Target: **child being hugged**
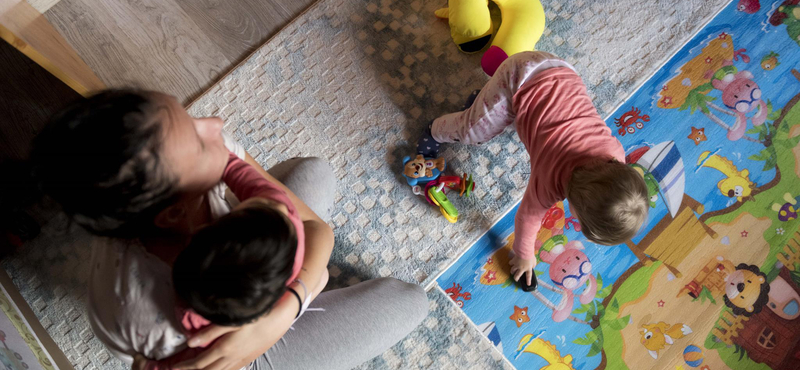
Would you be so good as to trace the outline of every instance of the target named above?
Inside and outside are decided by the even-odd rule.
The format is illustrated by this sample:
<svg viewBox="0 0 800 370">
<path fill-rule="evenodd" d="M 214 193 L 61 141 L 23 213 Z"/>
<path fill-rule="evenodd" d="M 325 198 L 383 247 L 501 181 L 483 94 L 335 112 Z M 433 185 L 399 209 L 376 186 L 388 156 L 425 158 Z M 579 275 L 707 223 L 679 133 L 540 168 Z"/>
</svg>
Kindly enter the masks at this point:
<svg viewBox="0 0 800 370">
<path fill-rule="evenodd" d="M 506 127 L 513 124 L 530 157 L 531 171 L 530 178 L 515 219 L 514 257 L 510 261 L 512 274 L 517 282 L 524 273 L 530 285 L 536 261 L 535 240 L 545 214 L 552 205 L 566 198 L 573 216 L 579 219 L 582 231 L 588 240 L 603 245 L 616 245 L 631 239 L 640 229 L 647 217 L 648 209 L 647 187 L 641 175 L 625 164 L 624 149 L 601 118 L 588 95 L 586 87 L 572 66 L 565 61 L 549 53 L 536 51 L 515 54 L 504 61 L 467 109 L 435 119 L 420 142 L 432 140 L 436 143 L 457 142 L 468 144 L 481 144 L 500 134 Z"/>
<path fill-rule="evenodd" d="M 228 214 L 220 218 L 194 235 L 188 247 L 180 253 L 173 265 L 173 285 L 180 304 L 175 310 L 185 331 L 190 336 L 209 324 L 225 326 L 240 326 L 253 321 L 267 313 L 278 300 L 288 291 L 298 299 L 301 309 L 298 316 L 305 310 L 312 297 L 304 283 L 297 278 L 304 259 L 304 228 L 297 211 L 285 192 L 259 174 L 254 168 L 231 153 L 222 179 L 241 202 Z M 141 369 L 152 370 L 168 370 L 181 361 L 196 357 L 205 348 L 189 348 L 160 361 L 137 359 Z"/>
</svg>

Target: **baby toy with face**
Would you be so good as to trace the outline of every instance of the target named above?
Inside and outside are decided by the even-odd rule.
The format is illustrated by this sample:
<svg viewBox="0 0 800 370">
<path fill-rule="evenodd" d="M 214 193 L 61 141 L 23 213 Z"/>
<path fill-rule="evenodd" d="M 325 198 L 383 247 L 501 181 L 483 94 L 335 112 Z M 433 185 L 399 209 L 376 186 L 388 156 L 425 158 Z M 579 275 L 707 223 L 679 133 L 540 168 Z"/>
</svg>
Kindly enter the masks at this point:
<svg viewBox="0 0 800 370">
<path fill-rule="evenodd" d="M 404 166 L 403 175 L 406 179 L 409 185 L 413 186 L 426 183 L 437 178 L 445 168 L 445 160 L 442 158 L 426 158 L 420 154 L 413 159 L 410 157 L 405 157 L 403 161 Z"/>
</svg>

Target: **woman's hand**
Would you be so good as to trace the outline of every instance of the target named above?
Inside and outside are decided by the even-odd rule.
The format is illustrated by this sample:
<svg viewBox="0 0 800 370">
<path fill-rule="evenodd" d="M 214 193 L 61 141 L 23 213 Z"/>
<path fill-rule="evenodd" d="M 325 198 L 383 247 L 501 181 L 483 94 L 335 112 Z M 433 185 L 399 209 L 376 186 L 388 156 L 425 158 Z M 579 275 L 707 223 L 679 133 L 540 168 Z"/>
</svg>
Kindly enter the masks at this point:
<svg viewBox="0 0 800 370">
<path fill-rule="evenodd" d="M 210 325 L 192 337 L 188 342 L 189 348 L 201 347 L 208 343 L 215 342 L 194 359 L 184 361 L 175 365 L 174 369 L 187 370 L 237 370 L 248 365 L 272 347 L 288 330 L 300 308 L 299 303 L 293 294 L 287 292 L 268 314 L 263 316 L 254 322 L 238 327 L 233 327 Z"/>
<path fill-rule="evenodd" d="M 519 281 L 520 277 L 524 274 L 526 274 L 527 285 L 532 285 L 533 270 L 537 263 L 536 256 L 531 259 L 523 259 L 518 257 L 515 254 L 509 262 L 511 268 L 510 272 L 514 277 L 514 281 Z"/>
</svg>

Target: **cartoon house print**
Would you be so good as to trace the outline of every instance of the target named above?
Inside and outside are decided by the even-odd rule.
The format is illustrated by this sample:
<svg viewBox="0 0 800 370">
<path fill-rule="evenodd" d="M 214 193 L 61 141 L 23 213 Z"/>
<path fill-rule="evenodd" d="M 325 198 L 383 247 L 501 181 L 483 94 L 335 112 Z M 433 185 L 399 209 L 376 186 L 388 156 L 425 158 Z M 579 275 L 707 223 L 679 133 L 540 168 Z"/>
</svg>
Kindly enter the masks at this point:
<svg viewBox="0 0 800 370">
<path fill-rule="evenodd" d="M 726 311 L 717 323 L 717 327 L 711 331 L 713 335 L 727 344 L 740 346 L 753 361 L 765 364 L 775 370 L 788 370 L 797 369 L 797 364 L 800 360 L 800 338 L 797 334 L 800 330 L 800 324 L 798 308 L 800 289 L 794 281 L 788 269 L 782 268 L 779 274 L 766 290 L 770 296 L 763 308 L 757 307 L 752 314 L 743 313 L 738 315 Z"/>
<path fill-rule="evenodd" d="M 797 265 L 800 264 L 800 232 L 796 232 L 794 236 L 785 246 L 781 252 L 776 255 L 776 258 L 785 266 L 791 271 L 795 271 Z"/>
<path fill-rule="evenodd" d="M 683 289 L 678 293 L 678 297 L 684 294 L 688 294 L 691 298 L 699 298 L 704 289 L 708 291 L 712 297 L 718 297 L 723 295 L 725 291 L 726 278 L 735 268 L 732 262 L 726 259 L 721 256 L 717 256 L 707 263 Z"/>
</svg>

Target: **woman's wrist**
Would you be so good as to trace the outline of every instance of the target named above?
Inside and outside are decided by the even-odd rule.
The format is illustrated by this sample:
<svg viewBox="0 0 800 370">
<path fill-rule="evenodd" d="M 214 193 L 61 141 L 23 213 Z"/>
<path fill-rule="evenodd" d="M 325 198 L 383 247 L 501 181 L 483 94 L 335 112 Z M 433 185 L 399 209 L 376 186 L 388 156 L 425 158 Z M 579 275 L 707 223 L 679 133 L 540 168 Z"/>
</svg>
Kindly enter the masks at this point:
<svg viewBox="0 0 800 370">
<path fill-rule="evenodd" d="M 300 317 L 307 308 L 313 298 L 314 293 L 305 283 L 301 278 L 296 278 L 288 287 L 289 292 L 295 296 L 297 300 L 300 304 L 300 309 L 299 309 L 296 317 Z"/>
<path fill-rule="evenodd" d="M 298 311 L 301 307 L 300 304 L 293 294 L 287 290 L 281 297 L 279 300 L 268 313 L 260 318 L 259 321 L 270 321 L 277 320 L 281 321 L 286 320 L 293 320 Z"/>
<path fill-rule="evenodd" d="M 296 289 L 292 287 L 288 287 L 287 289 L 287 293 L 294 297 L 294 298 L 298 303 L 298 308 L 297 312 L 294 317 L 295 317 L 295 319 L 299 317 L 302 311 L 303 301 L 303 299 L 300 294 Z"/>
</svg>

